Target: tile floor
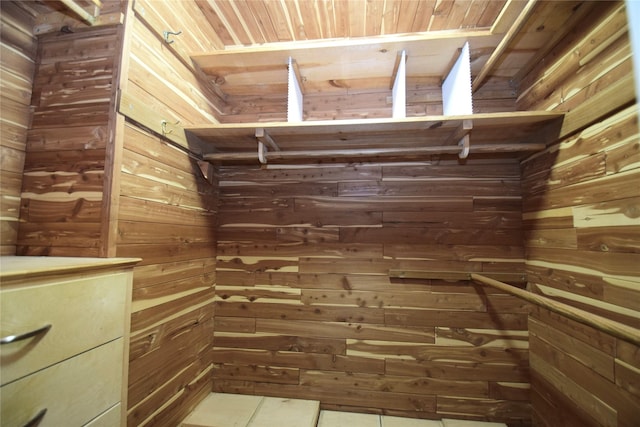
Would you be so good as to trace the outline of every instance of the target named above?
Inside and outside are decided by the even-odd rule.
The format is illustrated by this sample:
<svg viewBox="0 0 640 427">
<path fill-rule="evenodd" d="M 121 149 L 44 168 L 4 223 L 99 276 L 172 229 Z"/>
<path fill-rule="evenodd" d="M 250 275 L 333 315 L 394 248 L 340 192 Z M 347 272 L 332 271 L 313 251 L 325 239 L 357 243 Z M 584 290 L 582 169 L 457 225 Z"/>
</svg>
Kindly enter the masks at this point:
<svg viewBox="0 0 640 427">
<path fill-rule="evenodd" d="M 319 402 L 307 400 L 217 393 L 216 393 L 210 393 L 182 423 L 180 427 L 506 427 L 501 423 L 496 423 L 446 419 L 439 421 L 343 412 L 320 410 Z"/>
</svg>

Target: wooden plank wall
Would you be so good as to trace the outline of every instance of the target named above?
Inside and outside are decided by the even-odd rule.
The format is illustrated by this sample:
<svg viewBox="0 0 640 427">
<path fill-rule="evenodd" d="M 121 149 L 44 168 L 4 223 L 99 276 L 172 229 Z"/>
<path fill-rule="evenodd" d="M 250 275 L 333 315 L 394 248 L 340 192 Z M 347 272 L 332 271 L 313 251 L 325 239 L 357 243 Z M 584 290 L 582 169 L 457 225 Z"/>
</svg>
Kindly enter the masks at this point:
<svg viewBox="0 0 640 427">
<path fill-rule="evenodd" d="M 369 37 L 430 31 L 442 31 L 462 29 L 489 28 L 497 21 L 506 2 L 502 0 L 486 1 L 402 1 L 398 0 L 344 1 L 340 0 L 317 3 L 310 1 L 287 2 L 199 1 L 199 5 L 216 30 L 218 47 L 326 39 Z M 319 120 L 391 117 L 391 90 L 371 90 L 364 87 L 350 87 L 348 83 L 327 75 L 326 90 L 318 94 L 311 90 L 305 94 L 304 109 L 304 120 Z M 219 120 L 226 122 L 286 121 L 287 108 L 286 69 L 283 63 L 283 85 L 269 84 L 264 86 L 259 94 L 238 94 L 226 96 L 227 106 Z M 409 78 L 407 82 L 407 116 L 418 116 L 442 114 L 441 89 L 443 75 L 417 78 Z M 515 92 L 509 85 L 508 73 L 491 80 L 475 95 L 474 105 L 476 112 L 511 111 L 515 110 Z M 480 49 L 471 53 L 473 64 L 485 62 L 490 52 Z M 534 29 L 537 37 L 547 31 L 553 31 L 553 26 L 546 22 L 546 27 Z M 220 79 L 220 90 L 225 90 L 224 79 Z M 505 21 L 515 18 L 506 14 Z M 501 25 L 498 31 L 507 31 Z M 524 49 L 531 49 L 535 42 Z"/>
<path fill-rule="evenodd" d="M 162 41 L 162 29 L 153 31 L 128 9 L 133 2 L 103 1 L 102 11 L 112 17 L 127 12 L 126 23 L 87 28 L 77 25 L 72 34 L 56 32 L 40 36 L 34 94 L 35 116 L 28 137 L 18 254 L 38 255 L 139 257 L 143 259 L 134 272 L 129 376 L 128 423 L 132 425 L 177 425 L 212 387 L 210 353 L 213 323 L 213 298 L 215 274 L 215 186 L 186 151 L 188 144 L 176 148 L 156 130 L 162 118 L 172 123 L 211 122 L 216 109 L 214 93 L 206 93 L 207 83 L 197 79 L 179 55 Z M 153 18 L 151 6 L 164 7 L 168 2 L 150 2 L 147 17 Z M 120 105 L 119 100 L 126 98 L 136 100 L 135 107 Z M 178 6 L 199 10 L 196 5 L 176 2 Z M 198 18 L 186 12 L 183 16 L 194 20 Z"/>
<path fill-rule="evenodd" d="M 214 351 L 214 390 L 273 396 L 286 396 L 320 400 L 323 408 L 427 418 L 445 417 L 499 420 L 526 426 L 530 417 L 528 361 L 527 306 L 516 298 L 466 282 L 448 282 L 436 280 L 389 280 L 388 269 L 491 271 L 519 272 L 523 269 L 520 174 L 517 161 L 470 161 L 461 167 L 455 159 L 408 164 L 360 164 L 270 168 L 227 166 L 217 168 L 220 191 Z"/>
<path fill-rule="evenodd" d="M 211 176 L 207 179 L 196 162 L 185 150 L 192 148 L 186 141 L 173 142 L 159 134 L 159 124 L 163 119 L 170 123 L 167 131 L 176 133 L 182 124 L 211 122 L 215 114 L 215 94 L 208 92 L 206 82 L 199 81 L 180 55 L 181 50 L 203 49 L 196 44 L 207 41 L 196 31 L 206 31 L 206 27 L 196 28 L 193 22 L 198 22 L 199 8 L 190 2 L 136 1 L 127 14 L 127 32 L 120 89 L 124 102 L 120 104 L 117 129 L 120 157 L 117 161 L 118 176 L 117 223 L 114 246 L 116 256 L 143 258 L 134 271 L 129 377 L 128 426 L 160 426 L 177 425 L 212 389 L 212 368 L 211 353 L 213 330 L 216 236 L 215 232 L 217 191 Z M 168 48 L 161 33 L 166 29 L 174 31 L 184 30 L 182 35 L 174 36 L 176 48 Z"/>
<path fill-rule="evenodd" d="M 606 9 L 586 17 L 581 27 L 566 38 L 543 60 L 545 68 L 537 67 L 521 81 L 520 108 L 566 111 L 565 131 L 579 130 L 544 152 L 533 156 L 522 163 L 524 240 L 526 247 L 526 268 L 531 290 L 592 312 L 640 328 L 640 157 L 637 106 L 634 102 L 632 62 L 623 3 L 610 3 Z M 539 426 L 637 426 L 640 412 L 640 348 L 626 342 L 543 309 L 536 309 L 529 319 L 532 396 L 534 423 Z"/>
<path fill-rule="evenodd" d="M 128 425 L 177 425 L 211 389 L 211 344 L 213 332 L 213 301 L 215 274 L 215 217 L 214 212 L 215 188 L 199 175 L 189 157 L 164 143 L 157 137 L 127 122 L 124 129 L 124 144 L 118 217 L 117 256 L 143 258 L 134 273 L 129 370 Z"/>
<path fill-rule="evenodd" d="M 391 90 L 374 90 L 342 88 L 338 87 L 334 90 L 326 93 L 310 93 L 304 95 L 304 120 L 327 120 L 377 118 L 391 118 Z M 261 96 L 249 95 L 227 96 L 227 105 L 220 117 L 221 122 L 231 122 L 287 121 L 287 89 L 284 85 L 279 94 L 266 94 Z M 441 77 L 407 80 L 407 117 L 416 117 L 442 114 Z M 506 78 L 491 78 L 474 96 L 474 113 L 506 112 L 515 110 L 515 92 Z M 287 73 L 284 66 L 283 73 Z"/>
<path fill-rule="evenodd" d="M 26 147 L 27 131 L 31 116 L 29 107 L 31 99 L 37 44 L 33 34 L 33 30 L 35 19 L 33 15 L 21 7 L 19 3 L 2 1 L 0 5 L 0 106 L 0 255 L 15 255 L 18 230 L 18 224 L 20 209 L 20 197 Z"/>
<path fill-rule="evenodd" d="M 106 256 L 108 242 L 103 232 L 103 220 L 109 218 L 109 180 L 105 178 L 105 166 L 108 145 L 113 144 L 114 134 L 110 126 L 117 85 L 117 73 L 121 50 L 122 26 L 112 25 L 96 28 L 77 29 L 74 33 L 55 32 L 40 36 L 38 43 L 38 60 L 32 99 L 34 114 L 28 134 L 18 238 L 18 255 L 80 256 Z"/>
</svg>

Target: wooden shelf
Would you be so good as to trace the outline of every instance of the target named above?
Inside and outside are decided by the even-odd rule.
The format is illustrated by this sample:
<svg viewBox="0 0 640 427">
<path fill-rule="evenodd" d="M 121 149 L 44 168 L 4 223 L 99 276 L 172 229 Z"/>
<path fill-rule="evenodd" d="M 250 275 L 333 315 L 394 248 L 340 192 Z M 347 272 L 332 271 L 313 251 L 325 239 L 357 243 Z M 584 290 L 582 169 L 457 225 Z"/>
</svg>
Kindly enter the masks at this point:
<svg viewBox="0 0 640 427">
<path fill-rule="evenodd" d="M 323 92 L 350 89 L 390 89 L 399 54 L 404 50 L 408 56 L 406 70 L 407 79 L 433 77 L 439 81 L 447 75 L 465 42 L 469 42 L 471 50 L 476 55 L 472 64 L 472 73 L 477 74 L 486 61 L 486 53 L 494 50 L 500 41 L 500 37 L 486 30 L 463 30 L 443 31 L 405 35 L 289 43 L 276 43 L 257 46 L 228 49 L 202 54 L 192 55 L 192 59 L 219 87 L 225 94 L 265 96 L 276 93 L 286 93 L 288 57 L 293 58 L 300 76 L 302 93 Z"/>
<path fill-rule="evenodd" d="M 257 160 L 257 145 L 256 130 L 262 131 L 274 141 L 280 151 L 270 148 L 267 154 L 268 161 L 292 159 L 320 158 L 379 157 L 397 157 L 418 156 L 430 153 L 449 153 L 454 154 L 459 152 L 458 141 L 468 132 L 470 140 L 470 153 L 520 153 L 540 150 L 555 140 L 562 122 L 563 114 L 546 112 L 510 112 L 466 115 L 462 116 L 430 116 L 399 119 L 376 119 L 302 122 L 296 123 L 278 122 L 219 124 L 184 128 L 188 132 L 198 137 L 211 149 L 205 157 L 211 161 Z M 473 125 L 471 130 L 463 130 L 469 123 Z"/>
<path fill-rule="evenodd" d="M 435 154 L 458 154 L 462 159 L 473 153 L 522 153 L 542 150 L 557 137 L 563 114 L 543 112 L 519 112 L 480 114 L 464 114 L 471 111 L 471 75 L 477 73 L 484 63 L 478 52 L 492 52 L 500 41 L 500 37 L 491 34 L 489 30 L 458 30 L 389 37 L 333 40 L 301 43 L 283 43 L 228 49 L 192 57 L 193 61 L 226 93 L 265 96 L 286 91 L 289 83 L 289 122 L 237 123 L 184 128 L 210 146 L 210 151 L 205 153 L 205 159 L 212 162 L 241 161 L 268 162 L 358 160 L 385 158 L 413 159 Z M 444 79 L 450 106 L 446 115 L 405 118 L 401 107 L 396 110 L 394 96 L 394 118 L 327 121 L 303 121 L 301 94 L 312 92 L 330 92 L 337 89 L 392 89 L 396 76 L 402 74 L 400 90 L 405 91 L 405 79 L 430 78 L 440 84 Z M 452 68 L 464 70 L 447 78 Z M 462 61 L 466 65 L 462 68 L 453 65 Z M 470 62 L 469 50 L 477 56 Z M 463 92 L 452 87 L 465 88 Z"/>
</svg>

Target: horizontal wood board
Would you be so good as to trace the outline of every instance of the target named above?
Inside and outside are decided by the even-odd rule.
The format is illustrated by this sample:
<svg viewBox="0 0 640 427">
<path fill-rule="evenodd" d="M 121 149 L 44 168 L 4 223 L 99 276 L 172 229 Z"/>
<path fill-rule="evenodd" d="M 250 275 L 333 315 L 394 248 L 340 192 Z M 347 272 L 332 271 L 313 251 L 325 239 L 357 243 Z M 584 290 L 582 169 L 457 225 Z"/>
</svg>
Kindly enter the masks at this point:
<svg viewBox="0 0 640 427">
<path fill-rule="evenodd" d="M 0 114 L 0 148 L 1 158 L 0 167 L 2 183 L 0 197 L 0 255 L 15 255 L 18 236 L 18 224 L 20 213 L 20 198 L 28 129 L 30 121 L 30 105 L 37 47 L 33 32 L 35 17 L 18 3 L 2 2 L 1 15 L 2 29 L 0 33 L 0 72 L 3 76 L 0 80 L 0 103 L 2 107 Z"/>
<path fill-rule="evenodd" d="M 194 62 L 228 95 L 247 93 L 259 94 L 260 88 L 276 85 L 286 91 L 288 58 L 296 62 L 296 69 L 303 93 L 324 92 L 342 88 L 358 88 L 370 90 L 391 88 L 398 55 L 404 51 L 410 59 L 407 63 L 406 74 L 408 79 L 431 77 L 443 80 L 447 75 L 452 63 L 456 60 L 463 46 L 467 41 L 473 51 L 492 51 L 501 39 L 485 29 L 476 31 L 448 31 L 382 38 L 318 41 L 307 43 L 263 45 L 258 47 L 229 48 L 208 53 L 192 55 Z M 483 61 L 474 61 L 474 74 L 478 74 Z"/>
<path fill-rule="evenodd" d="M 439 4 L 434 1 L 427 1 L 423 5 L 393 1 L 352 2 L 332 1 L 322 8 L 305 2 L 252 4 L 239 1 L 210 1 L 198 3 L 216 31 L 223 46 L 235 46 L 266 43 L 321 39 L 373 36 L 428 31 L 451 30 L 462 28 L 486 28 L 492 25 L 501 11 L 504 1 L 488 2 L 474 2 L 470 5 L 461 1 L 455 1 Z"/>
<path fill-rule="evenodd" d="M 131 332 L 128 423 L 133 426 L 155 417 L 171 417 L 179 421 L 211 388 L 210 365 L 210 349 L 213 326 L 213 307 L 215 251 L 214 213 L 212 209 L 213 187 L 196 173 L 194 162 L 185 154 L 181 154 L 151 135 L 128 123 L 123 130 L 125 137 L 121 175 L 116 247 L 116 255 L 139 254 L 143 259 L 134 272 Z M 175 393 L 184 396 L 166 407 L 165 403 L 175 397 Z M 159 229 L 174 230 L 168 233 L 158 233 Z M 171 180 L 164 170 L 171 173 Z"/>
<path fill-rule="evenodd" d="M 66 34 L 51 34 L 42 36 L 38 42 L 38 59 L 32 99 L 33 119 L 28 133 L 21 199 L 20 226 L 18 234 L 18 255 L 78 256 L 106 256 L 108 243 L 102 229 L 102 221 L 109 219 L 108 197 L 110 186 L 109 173 L 105 162 L 110 137 L 108 131 L 112 122 L 109 111 L 116 93 L 118 64 L 120 56 L 122 33 L 118 26 L 108 26 Z"/>
<path fill-rule="evenodd" d="M 551 111 L 570 111 L 565 117 L 565 138 L 559 143 L 523 162 L 523 229 L 526 257 L 526 270 L 530 288 L 537 293 L 637 328 L 640 335 L 640 260 L 638 256 L 639 224 L 637 211 L 639 170 L 637 104 L 629 106 L 631 99 L 621 83 L 631 76 L 629 44 L 625 8 L 622 2 L 606 4 L 606 9 L 585 14 L 585 25 L 560 42 L 549 54 L 547 68 L 535 67 L 531 74 L 524 76 L 520 104 L 524 108 L 541 108 Z M 637 388 L 630 386 L 640 371 L 640 362 L 630 355 L 639 352 L 636 346 L 565 318 L 539 309 L 529 319 L 533 420 L 539 426 L 571 425 L 590 426 L 603 425 L 630 426 L 637 422 L 640 404 Z"/>
<path fill-rule="evenodd" d="M 217 191 L 212 175 L 205 175 L 190 151 L 199 151 L 185 139 L 180 127 L 191 122 L 214 121 L 220 102 L 174 50 L 168 49 L 162 34 L 164 30 L 177 28 L 182 23 L 202 22 L 199 8 L 193 2 L 174 2 L 170 4 L 154 2 L 135 2 L 128 14 L 126 55 L 120 85 L 122 95 L 117 109 L 123 120 L 117 131 L 122 137 L 121 157 L 118 166 L 118 211 L 113 243 L 116 255 L 137 254 L 143 259 L 134 270 L 127 414 L 127 425 L 177 425 L 212 390 L 212 370 L 211 351 L 214 323 L 214 309 Z M 192 36 L 181 39 L 197 45 L 203 42 Z M 204 27 L 189 32 L 214 33 Z M 175 13 L 166 15 L 165 7 L 171 7 Z M 168 122 L 163 129 L 161 121 Z"/>
<path fill-rule="evenodd" d="M 226 99 L 210 97 L 218 88 L 194 79 L 179 49 L 165 46 L 160 32 L 187 22 L 212 22 L 215 30 L 203 29 L 215 47 L 308 38 L 305 34 L 345 36 L 374 35 L 402 28 L 452 29 L 474 20 L 480 28 L 493 24 L 504 2 L 352 2 L 332 2 L 335 19 L 325 19 L 325 9 L 304 10 L 303 2 L 208 2 L 175 4 L 175 17 L 163 17 L 154 2 L 135 2 L 150 8 L 147 17 L 138 9 L 133 63 L 123 94 L 148 108 L 130 113 L 121 104 L 120 113 L 157 133 L 153 135 L 140 128 L 127 134 L 127 150 L 123 150 L 117 230 L 118 251 L 150 260 L 137 269 L 135 330 L 140 331 L 132 345 L 132 359 L 139 357 L 132 392 L 139 400 L 130 413 L 131 424 L 177 421 L 211 388 L 210 373 L 220 370 L 220 387 L 248 393 L 309 394 L 323 397 L 325 407 L 404 414 L 420 407 L 420 414 L 447 413 L 478 419 L 488 414 L 526 424 L 532 399 L 534 420 L 542 425 L 575 424 L 629 419 L 630 400 L 619 389 L 634 394 L 638 363 L 635 350 L 621 342 L 594 344 L 576 327 L 569 334 L 594 346 L 615 346 L 613 383 L 603 387 L 621 403 L 585 394 L 611 364 L 601 357 L 581 358 L 578 365 L 557 361 L 567 354 L 557 322 L 535 316 L 552 331 L 537 344 L 532 393 L 527 375 L 511 361 L 529 359 L 521 340 L 528 308 L 495 293 L 479 299 L 477 289 L 453 283 L 403 281 L 400 294 L 389 293 L 388 268 L 499 271 L 505 267 L 533 278 L 535 291 L 632 324 L 637 321 L 635 188 L 627 184 L 637 178 L 637 118 L 624 108 L 633 103 L 631 62 L 621 2 L 540 2 L 520 36 L 481 91 L 488 112 L 515 109 L 515 88 L 509 85 L 514 73 L 519 86 L 519 108 L 565 113 L 563 143 L 522 164 L 524 180 L 496 155 L 485 164 L 468 162 L 462 179 L 474 178 L 473 190 L 466 190 L 456 169 L 432 162 L 396 166 L 353 163 L 344 168 L 290 168 L 284 173 L 252 168 L 226 168 L 220 207 L 223 226 L 210 233 L 216 202 L 202 178 L 196 183 L 185 177 L 200 170 L 180 163 L 173 148 L 155 160 L 154 148 L 166 146 L 157 121 L 166 117 L 172 130 L 177 120 L 267 122 L 282 120 L 282 97 L 242 94 Z M 100 89 L 111 70 L 104 60 L 87 78 L 88 91 L 69 80 L 69 100 L 81 104 L 61 107 L 64 92 L 39 92 L 45 106 L 33 122 L 52 126 L 31 129 L 30 143 L 33 148 L 28 185 L 35 189 L 27 213 L 41 225 L 25 226 L 32 253 L 68 254 L 105 236 L 94 227 L 101 219 L 102 195 L 97 192 L 105 162 L 100 153 L 112 139 L 107 122 L 113 108 L 88 102 L 92 99 L 106 100 Z M 3 217 L 18 206 L 15 196 L 4 197 L 5 184 L 20 188 L 20 138 L 30 124 L 20 101 L 29 85 L 14 77 L 3 90 L 3 136 L 10 136 L 10 151 L 3 147 Z M 307 97 L 306 116 L 322 120 L 384 117 L 389 108 L 387 92 L 366 90 L 332 86 L 344 98 Z M 223 277 L 215 309 L 226 309 L 216 320 L 222 342 L 238 344 L 212 370 L 205 344 L 211 333 L 215 253 L 210 246 L 218 240 L 218 278 Z M 438 115 L 437 80 L 412 81 L 410 116 Z M 439 376 L 448 380 L 428 383 L 440 391 L 436 398 L 422 393 L 425 382 L 406 400 L 407 378 L 415 379 L 416 362 L 424 369 L 424 377 Z M 483 396 L 458 396 L 460 384 L 476 372 L 489 391 Z M 435 354 L 438 346 L 447 355 L 458 355 L 465 363 L 425 365 L 424 354 Z M 336 397 L 325 385 L 336 370 L 349 393 Z M 281 25 L 289 17 L 323 18 L 304 27 Z M 25 31 L 3 26 L 3 41 L 24 39 Z M 3 63 L 22 67 L 19 55 L 7 48 L 2 53 Z M 188 50 L 208 49 L 192 31 L 187 38 Z M 50 200 L 42 194 L 57 185 L 70 195 Z M 362 9 L 373 16 L 385 10 L 399 10 L 364 24 Z M 47 251 L 53 241 L 63 238 L 73 249 Z M 45 176 L 54 167 L 56 180 L 81 170 L 81 174 L 61 183 Z M 308 340 L 304 328 L 317 326 L 323 336 Z M 269 30 L 245 24 L 261 14 Z M 481 372 L 472 365 L 486 355 L 498 362 L 483 365 Z M 531 57 L 551 39 L 548 56 Z M 60 79 L 74 71 L 72 66 L 60 63 Z M 499 23 L 504 31 L 519 11 Z M 383 363 L 401 362 L 386 374 Z M 359 338 L 359 329 L 365 337 L 384 337 L 383 342 Z M 147 372 L 158 367 L 158 384 Z M 516 220 L 524 204 L 523 229 Z M 105 42 L 95 53 L 111 50 Z M 242 363 L 226 366 L 238 355 Z M 157 233 L 158 223 L 171 231 Z M 359 385 L 347 378 L 353 370 Z M 568 16 L 580 25 L 566 25 Z M 84 49 L 101 38 L 88 39 Z M 58 153 L 49 159 L 44 149 Z M 349 10 L 347 21 L 337 17 Z"/>
<path fill-rule="evenodd" d="M 553 141 L 554 130 L 558 131 L 563 115 L 540 112 L 520 112 L 518 113 L 492 113 L 463 116 L 436 116 L 401 119 L 383 119 L 320 121 L 297 123 L 261 123 L 223 124 L 194 127 L 186 127 L 187 131 L 201 138 L 208 146 L 211 152 L 257 152 L 256 129 L 263 129 L 275 142 L 283 152 L 290 150 L 308 150 L 310 154 L 315 150 L 339 150 L 377 148 L 384 149 L 441 146 L 456 148 L 461 137 L 460 130 L 465 122 L 471 122 L 470 139 L 472 153 L 476 144 L 495 146 L 498 151 L 501 145 L 512 144 L 518 145 L 529 142 L 542 143 Z M 541 129 L 548 130 L 548 134 L 541 139 L 538 133 Z"/>
<path fill-rule="evenodd" d="M 220 192 L 216 276 L 216 324 L 214 330 L 214 389 L 218 391 L 318 399 L 323 407 L 337 407 L 356 412 L 375 410 L 417 418 L 454 417 L 522 422 L 529 420 L 528 392 L 527 305 L 507 295 L 464 282 L 435 280 L 389 279 L 390 268 L 518 272 L 523 268 L 520 225 L 519 187 L 517 161 L 496 163 L 441 161 L 401 167 L 387 164 L 258 168 L 222 165 L 216 169 Z M 462 185 L 428 195 L 423 190 L 429 186 L 446 185 L 443 175 Z M 448 406 L 445 396 L 467 402 L 462 407 Z M 388 186 L 404 189 L 401 196 L 382 189 Z M 501 184 L 495 186 L 490 179 L 500 174 Z M 505 192 L 503 185 L 513 185 L 513 192 Z"/>
<path fill-rule="evenodd" d="M 470 40 L 473 76 L 478 74 L 495 48 L 523 11 L 526 2 L 480 1 L 415 2 L 389 1 L 331 1 L 320 4 L 296 1 L 282 4 L 276 2 L 250 3 L 211 0 L 198 4 L 216 32 L 216 49 L 202 51 L 194 47 L 190 54 L 197 63 L 213 57 L 220 65 L 203 64 L 211 82 L 227 103 L 220 122 L 286 121 L 286 60 L 290 53 L 296 61 L 305 93 L 304 120 L 356 119 L 391 116 L 391 78 L 399 49 L 408 48 L 407 117 L 442 114 L 440 86 L 464 41 Z M 531 68 L 539 63 L 538 51 L 546 51 L 549 44 L 554 44 L 598 6 L 579 1 L 538 2 L 518 32 L 475 95 L 474 108 L 475 113 L 515 111 L 515 84 Z M 326 44 L 359 44 L 366 46 L 358 48 L 345 59 L 347 49 L 314 56 L 309 63 L 304 58 Z M 255 60 L 244 57 L 244 53 L 268 51 L 267 62 L 257 66 Z M 234 69 L 223 63 L 236 52 L 239 60 Z M 442 38 L 435 47 L 430 45 L 433 36 Z M 383 46 L 367 55 L 367 47 Z M 354 59 L 364 54 L 364 60 Z M 412 40 L 426 40 L 416 44 Z"/>
</svg>

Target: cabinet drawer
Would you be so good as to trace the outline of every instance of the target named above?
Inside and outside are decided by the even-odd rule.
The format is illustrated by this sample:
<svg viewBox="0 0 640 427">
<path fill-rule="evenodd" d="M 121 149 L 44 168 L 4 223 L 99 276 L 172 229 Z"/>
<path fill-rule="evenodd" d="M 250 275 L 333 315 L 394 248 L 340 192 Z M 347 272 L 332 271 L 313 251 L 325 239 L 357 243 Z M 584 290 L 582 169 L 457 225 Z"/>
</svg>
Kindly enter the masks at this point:
<svg viewBox="0 0 640 427">
<path fill-rule="evenodd" d="M 0 390 L 0 424 L 4 427 L 22 426 L 42 410 L 48 409 L 38 427 L 82 426 L 119 402 L 121 394 L 123 361 L 123 339 L 119 338 L 104 345 L 81 354 L 4 386 Z"/>
<path fill-rule="evenodd" d="M 122 406 L 119 402 L 118 404 L 111 408 L 94 419 L 84 426 L 86 427 L 116 427 L 121 425 L 121 418 Z"/>
<path fill-rule="evenodd" d="M 0 335 L 3 337 L 20 334 L 37 329 L 47 324 L 51 324 L 51 328 L 45 333 L 38 336 L 0 346 L 0 357 L 2 372 L 1 381 L 3 385 L 36 371 L 117 338 L 123 336 L 125 323 L 124 312 L 131 273 L 118 272 L 67 280 L 49 284 L 2 290 L 0 297 Z"/>
</svg>

